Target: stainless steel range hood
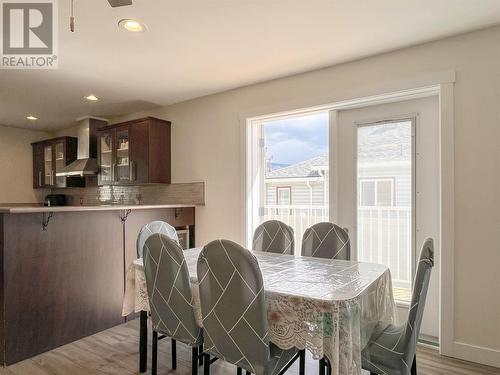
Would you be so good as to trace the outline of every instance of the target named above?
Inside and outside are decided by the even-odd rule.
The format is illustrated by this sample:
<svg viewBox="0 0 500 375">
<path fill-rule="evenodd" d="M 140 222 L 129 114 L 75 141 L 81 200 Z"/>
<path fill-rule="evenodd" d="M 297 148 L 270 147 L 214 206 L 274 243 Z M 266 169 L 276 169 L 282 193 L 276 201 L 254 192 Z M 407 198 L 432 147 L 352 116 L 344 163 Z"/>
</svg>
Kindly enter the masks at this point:
<svg viewBox="0 0 500 375">
<path fill-rule="evenodd" d="M 97 137 L 96 132 L 98 128 L 107 125 L 107 121 L 100 119 L 89 117 L 78 119 L 78 139 L 77 160 L 75 161 L 56 173 L 56 176 L 61 177 L 76 177 L 94 176 L 98 173 L 97 152 Z"/>
</svg>

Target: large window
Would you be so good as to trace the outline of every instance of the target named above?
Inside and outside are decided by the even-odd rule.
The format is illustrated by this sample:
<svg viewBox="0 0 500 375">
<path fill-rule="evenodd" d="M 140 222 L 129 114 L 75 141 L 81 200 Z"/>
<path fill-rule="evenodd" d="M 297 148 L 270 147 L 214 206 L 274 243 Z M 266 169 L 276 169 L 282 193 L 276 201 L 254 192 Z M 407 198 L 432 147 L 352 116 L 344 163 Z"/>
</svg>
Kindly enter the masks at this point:
<svg viewBox="0 0 500 375">
<path fill-rule="evenodd" d="M 253 205 L 251 219 L 248 229 L 248 238 L 251 238 L 253 231 L 262 222 L 273 219 L 281 220 L 294 228 L 296 248 L 294 252 L 299 253 L 303 232 L 310 226 L 318 222 L 329 220 L 329 163 L 328 159 L 329 115 L 327 111 L 307 113 L 299 116 L 275 117 L 256 121 L 251 128 L 252 152 L 253 156 L 251 162 L 253 171 L 252 192 L 251 198 Z"/>
<path fill-rule="evenodd" d="M 412 282 L 418 258 L 418 251 L 425 238 L 434 237 L 436 249 L 440 246 L 440 216 L 439 119 L 439 98 L 433 91 L 428 98 L 402 96 L 396 100 L 390 95 L 380 100 L 372 98 L 344 102 L 322 107 L 320 111 L 306 110 L 283 116 L 254 117 L 247 120 L 245 154 L 245 225 L 247 245 L 251 245 L 254 228 L 264 220 L 279 219 L 291 225 L 295 233 L 295 254 L 299 253 L 304 230 L 319 221 L 331 221 L 349 230 L 352 260 L 385 264 L 390 268 L 394 294 L 400 308 L 406 309 L 410 303 Z M 429 286 L 428 307 L 423 326 L 429 336 L 438 337 L 439 263 Z"/>
</svg>

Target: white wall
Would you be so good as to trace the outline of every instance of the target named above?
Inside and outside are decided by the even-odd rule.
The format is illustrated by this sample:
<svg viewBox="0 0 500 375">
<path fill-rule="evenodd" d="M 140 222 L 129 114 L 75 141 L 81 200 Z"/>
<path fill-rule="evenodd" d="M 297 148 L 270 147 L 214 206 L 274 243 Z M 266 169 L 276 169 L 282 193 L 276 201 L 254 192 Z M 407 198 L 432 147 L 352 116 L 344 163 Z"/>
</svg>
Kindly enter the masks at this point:
<svg viewBox="0 0 500 375">
<path fill-rule="evenodd" d="M 0 127 L 0 203 L 27 203 L 40 202 L 48 191 L 44 190 L 36 191 L 33 188 L 33 164 L 31 143 L 43 139 L 48 138 L 48 133 L 2 126 Z"/>
<path fill-rule="evenodd" d="M 454 325 L 456 342 L 479 347 L 475 360 L 484 356 L 488 362 L 497 354 L 500 367 L 500 194 L 499 183 L 500 161 L 499 87 L 500 47 L 500 26 L 385 54 L 333 67 L 213 95 L 147 112 L 146 113 L 173 121 L 173 182 L 206 180 L 206 206 L 197 210 L 197 237 L 199 245 L 220 236 L 242 242 L 242 223 L 244 211 L 241 150 L 243 146 L 241 116 L 248 113 L 257 114 L 343 100 L 409 88 L 417 82 L 423 82 L 435 73 L 452 70 L 456 71 L 455 100 L 455 288 L 455 308 Z M 126 117 L 142 116 L 146 112 Z"/>
</svg>

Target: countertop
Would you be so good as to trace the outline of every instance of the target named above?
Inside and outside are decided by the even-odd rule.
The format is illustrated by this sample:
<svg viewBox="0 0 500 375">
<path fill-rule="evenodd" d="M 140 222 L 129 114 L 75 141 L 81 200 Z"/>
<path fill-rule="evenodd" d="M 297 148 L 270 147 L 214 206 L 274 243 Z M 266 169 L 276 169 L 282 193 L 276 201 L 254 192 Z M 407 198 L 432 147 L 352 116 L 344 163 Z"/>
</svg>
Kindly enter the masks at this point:
<svg viewBox="0 0 500 375">
<path fill-rule="evenodd" d="M 180 208 L 195 207 L 195 205 L 177 204 L 138 205 L 108 205 L 86 206 L 53 206 L 49 207 L 36 204 L 8 204 L 4 205 L 0 205 L 0 214 L 31 213 L 46 213 L 50 212 L 54 213 L 61 212 L 71 212 L 94 211 L 130 210 L 145 210 L 150 209 L 173 208 Z"/>
</svg>

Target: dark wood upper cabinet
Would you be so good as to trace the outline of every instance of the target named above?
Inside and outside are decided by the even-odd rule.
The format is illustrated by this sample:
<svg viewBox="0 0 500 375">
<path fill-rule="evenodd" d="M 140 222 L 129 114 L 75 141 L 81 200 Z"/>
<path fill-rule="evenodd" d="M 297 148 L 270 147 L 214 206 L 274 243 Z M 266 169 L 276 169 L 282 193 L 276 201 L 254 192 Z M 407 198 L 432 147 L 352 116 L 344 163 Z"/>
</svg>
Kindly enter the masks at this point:
<svg viewBox="0 0 500 375">
<path fill-rule="evenodd" d="M 61 137 L 32 143 L 33 151 L 33 188 L 40 188 L 68 187 L 67 177 L 57 177 L 56 173 L 64 167 L 77 159 L 77 138 L 71 137 Z"/>
<path fill-rule="evenodd" d="M 100 128 L 97 132 L 98 162 L 99 168 L 98 185 L 130 185 L 152 183 L 171 183 L 171 122 L 150 117 L 140 119 L 112 125 Z"/>
</svg>

